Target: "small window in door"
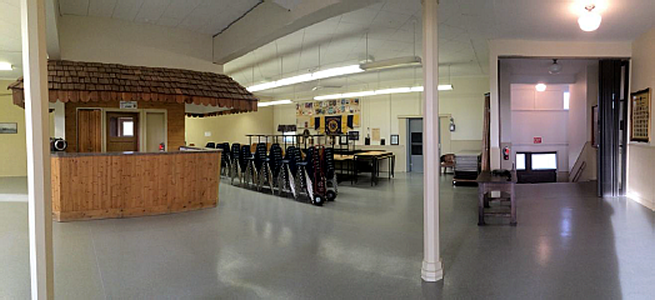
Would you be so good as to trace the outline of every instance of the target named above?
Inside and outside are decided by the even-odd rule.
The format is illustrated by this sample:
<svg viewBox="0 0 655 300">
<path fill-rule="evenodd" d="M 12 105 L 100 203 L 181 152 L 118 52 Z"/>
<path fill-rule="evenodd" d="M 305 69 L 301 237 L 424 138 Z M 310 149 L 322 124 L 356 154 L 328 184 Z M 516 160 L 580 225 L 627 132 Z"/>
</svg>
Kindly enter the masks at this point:
<svg viewBox="0 0 655 300">
<path fill-rule="evenodd" d="M 133 117 L 112 117 L 109 122 L 110 128 L 110 137 L 135 137 L 135 121 Z"/>
</svg>

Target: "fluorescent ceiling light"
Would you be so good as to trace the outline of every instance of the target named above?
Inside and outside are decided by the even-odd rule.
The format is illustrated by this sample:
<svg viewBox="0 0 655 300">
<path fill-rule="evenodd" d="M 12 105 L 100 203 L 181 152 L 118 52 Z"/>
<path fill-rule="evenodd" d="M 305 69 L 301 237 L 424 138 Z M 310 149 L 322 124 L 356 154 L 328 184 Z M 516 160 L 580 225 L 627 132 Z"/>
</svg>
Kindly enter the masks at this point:
<svg viewBox="0 0 655 300">
<path fill-rule="evenodd" d="M 325 100 L 332 100 L 346 98 L 352 98 L 382 95 L 396 94 L 418 92 L 422 92 L 424 87 L 419 86 L 417 87 L 405 87 L 366 91 L 337 94 L 318 96 L 314 97 L 314 100 L 320 101 Z"/>
<path fill-rule="evenodd" d="M 375 90 L 356 92 L 336 94 L 317 96 L 313 99 L 319 101 L 327 100 L 331 100 L 348 98 L 352 98 L 383 95 L 407 93 L 424 92 L 424 86 L 416 86 L 414 87 L 404 87 L 383 89 L 379 90 Z M 437 90 L 444 91 L 453 90 L 453 85 L 440 85 Z"/>
<path fill-rule="evenodd" d="M 364 72 L 359 65 L 352 65 L 348 66 L 333 68 L 295 76 L 281 79 L 276 81 L 268 82 L 248 87 L 247 90 L 251 92 L 255 92 L 265 90 L 312 81 L 322 79 L 341 76 Z"/>
<path fill-rule="evenodd" d="M 258 107 L 265 107 L 270 106 L 287 104 L 291 104 L 292 102 L 292 101 L 287 99 L 285 100 L 280 100 L 264 102 L 258 102 Z"/>
<path fill-rule="evenodd" d="M 7 62 L 0 62 L 0 71 L 9 71 L 13 70 L 13 65 Z"/>
<path fill-rule="evenodd" d="M 420 57 L 416 56 L 411 56 L 409 57 L 401 57 L 387 60 L 365 63 L 360 65 L 360 68 L 366 71 L 381 70 L 393 68 L 408 67 L 415 67 L 422 66 L 422 61 Z"/>
</svg>

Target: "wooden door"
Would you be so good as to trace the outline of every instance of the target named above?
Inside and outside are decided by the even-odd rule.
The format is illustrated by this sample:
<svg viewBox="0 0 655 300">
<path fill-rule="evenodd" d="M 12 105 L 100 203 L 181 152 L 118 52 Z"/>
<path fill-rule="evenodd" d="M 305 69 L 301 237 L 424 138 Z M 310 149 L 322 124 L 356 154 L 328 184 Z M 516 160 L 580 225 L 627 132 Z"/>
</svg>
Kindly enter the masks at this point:
<svg viewBox="0 0 655 300">
<path fill-rule="evenodd" d="M 139 113 L 125 113 L 121 112 L 117 113 L 111 112 L 106 113 L 107 143 L 106 152 L 139 151 Z"/>
<path fill-rule="evenodd" d="M 77 152 L 102 152 L 102 112 L 100 109 L 86 110 L 77 110 Z"/>
</svg>

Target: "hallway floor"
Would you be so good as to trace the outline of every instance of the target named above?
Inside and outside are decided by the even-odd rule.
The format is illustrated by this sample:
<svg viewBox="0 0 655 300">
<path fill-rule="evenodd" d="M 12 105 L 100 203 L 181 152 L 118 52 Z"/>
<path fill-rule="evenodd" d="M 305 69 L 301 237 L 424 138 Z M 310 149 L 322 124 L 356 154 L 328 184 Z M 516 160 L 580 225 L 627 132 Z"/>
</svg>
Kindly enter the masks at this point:
<svg viewBox="0 0 655 300">
<path fill-rule="evenodd" d="M 421 299 L 648 299 L 655 293 L 655 261 L 652 257 L 655 246 L 655 213 L 627 199 L 597 199 L 594 184 L 551 184 L 518 186 L 519 223 L 516 228 L 499 221 L 485 227 L 477 227 L 477 190 L 473 187 L 451 187 L 448 176 L 442 179 L 441 204 L 441 227 L 442 255 L 445 266 L 445 280 L 435 284 L 422 283 L 420 276 L 422 253 L 422 177 L 399 173 L 394 181 L 383 180 L 372 189 L 366 180 L 353 187 L 345 183 L 336 202 L 318 207 L 222 184 L 220 205 L 217 209 L 162 216 L 54 224 L 55 286 L 57 299 Z M 1 202 L 7 184 L 0 181 L 0 299 L 28 299 L 29 292 L 26 202 Z M 5 194 L 17 194 L 15 187 Z"/>
</svg>

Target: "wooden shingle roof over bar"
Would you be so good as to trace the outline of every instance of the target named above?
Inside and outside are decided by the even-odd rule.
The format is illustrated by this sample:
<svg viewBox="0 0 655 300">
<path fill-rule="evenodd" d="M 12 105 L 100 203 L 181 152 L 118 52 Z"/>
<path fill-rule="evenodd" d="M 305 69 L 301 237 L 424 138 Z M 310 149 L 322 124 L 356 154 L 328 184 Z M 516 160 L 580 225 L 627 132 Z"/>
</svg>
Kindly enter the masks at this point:
<svg viewBox="0 0 655 300">
<path fill-rule="evenodd" d="M 49 60 L 48 65 L 48 78 L 49 102 L 76 102 L 127 101 L 146 101 L 184 103 L 216 106 L 230 109 L 222 114 L 256 111 L 258 99 L 244 87 L 228 76 L 209 72 L 202 72 L 178 69 L 149 67 L 99 63 Z M 23 79 L 19 78 L 16 82 L 9 85 L 8 89 L 12 90 L 14 104 L 24 107 Z"/>
</svg>

